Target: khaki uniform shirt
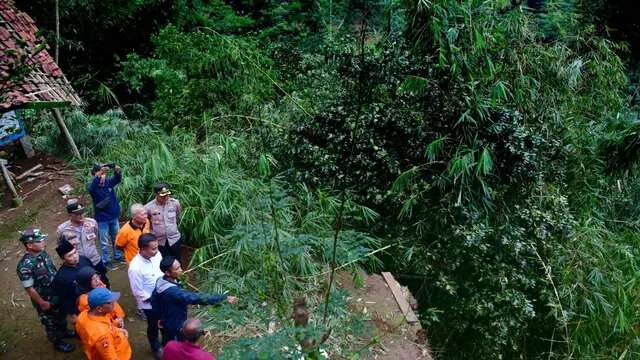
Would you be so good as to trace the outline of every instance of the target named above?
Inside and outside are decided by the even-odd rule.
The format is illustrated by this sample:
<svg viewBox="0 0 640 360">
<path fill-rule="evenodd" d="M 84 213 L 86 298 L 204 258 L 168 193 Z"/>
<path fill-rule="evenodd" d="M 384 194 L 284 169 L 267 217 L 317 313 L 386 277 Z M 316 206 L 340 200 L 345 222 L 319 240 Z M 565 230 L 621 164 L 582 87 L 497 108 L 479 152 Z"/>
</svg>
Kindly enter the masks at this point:
<svg viewBox="0 0 640 360">
<path fill-rule="evenodd" d="M 58 226 L 57 231 L 58 237 L 65 232 L 74 232 L 77 236 L 80 242 L 77 246 L 77 250 L 79 254 L 90 259 L 94 266 L 102 261 L 96 246 L 96 241 L 98 238 L 98 227 L 97 223 L 94 219 L 85 217 L 83 225 L 77 226 L 73 225 L 70 220 L 69 220 Z"/>
<path fill-rule="evenodd" d="M 178 200 L 171 198 L 170 197 L 165 205 L 158 204 L 155 199 L 145 205 L 146 210 L 151 223 L 151 232 L 155 234 L 160 246 L 164 246 L 168 244 L 170 246 L 174 245 L 181 238 L 181 234 L 179 233 L 177 223 L 181 210 L 181 206 Z"/>
</svg>

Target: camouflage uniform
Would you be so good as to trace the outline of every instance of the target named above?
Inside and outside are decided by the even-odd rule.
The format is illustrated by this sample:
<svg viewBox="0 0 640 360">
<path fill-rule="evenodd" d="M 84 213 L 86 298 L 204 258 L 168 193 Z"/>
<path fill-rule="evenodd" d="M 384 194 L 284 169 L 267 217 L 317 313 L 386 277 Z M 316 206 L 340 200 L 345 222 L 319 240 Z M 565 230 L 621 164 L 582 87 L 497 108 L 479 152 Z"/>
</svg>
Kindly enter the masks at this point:
<svg viewBox="0 0 640 360">
<path fill-rule="evenodd" d="M 17 274 L 22 284 L 25 289 L 31 287 L 41 296 L 43 300 L 50 302 L 52 306 L 49 311 L 44 311 L 40 309 L 39 305 L 32 301 L 32 303 L 38 314 L 40 321 L 44 326 L 49 340 L 55 342 L 61 338 L 67 328 L 65 315 L 61 313 L 57 305 L 57 299 L 53 294 L 53 282 L 56 272 L 56 268 L 50 256 L 44 250 L 35 256 L 31 253 L 27 252 L 18 263 L 17 268 Z"/>
</svg>

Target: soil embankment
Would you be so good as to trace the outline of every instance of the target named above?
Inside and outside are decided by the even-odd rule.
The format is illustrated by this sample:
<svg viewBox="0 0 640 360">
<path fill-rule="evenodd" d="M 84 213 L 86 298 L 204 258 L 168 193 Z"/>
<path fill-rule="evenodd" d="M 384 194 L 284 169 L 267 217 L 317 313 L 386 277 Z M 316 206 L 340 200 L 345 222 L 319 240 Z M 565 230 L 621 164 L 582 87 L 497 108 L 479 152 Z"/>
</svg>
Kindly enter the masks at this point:
<svg viewBox="0 0 640 360">
<path fill-rule="evenodd" d="M 61 262 L 55 251 L 55 231 L 58 225 L 67 219 L 64 209 L 65 201 L 57 189 L 67 183 L 77 186 L 70 172 L 63 172 L 58 174 L 51 180 L 44 179 L 23 185 L 21 195 L 31 191 L 41 184 L 47 184 L 28 194 L 21 208 L 0 210 L 0 320 L 0 360 L 45 359 L 50 360 L 63 359 L 68 360 L 85 359 L 80 343 L 74 339 L 69 341 L 77 345 L 77 349 L 71 354 L 62 354 L 55 352 L 48 341 L 43 327 L 40 323 L 32 306 L 16 275 L 16 266 L 24 251 L 23 245 L 18 241 L 18 232 L 28 226 L 38 227 L 51 237 L 46 246 L 47 250 L 58 266 Z M 135 302 L 130 293 L 125 265 L 110 272 L 109 276 L 114 290 L 123 293 L 120 302 L 127 314 L 126 325 L 129 332 L 135 359 L 153 359 L 148 347 L 146 337 L 146 323 L 135 316 Z M 59 167 L 65 165 L 53 159 Z M 22 166 L 27 169 L 28 165 Z"/>
</svg>

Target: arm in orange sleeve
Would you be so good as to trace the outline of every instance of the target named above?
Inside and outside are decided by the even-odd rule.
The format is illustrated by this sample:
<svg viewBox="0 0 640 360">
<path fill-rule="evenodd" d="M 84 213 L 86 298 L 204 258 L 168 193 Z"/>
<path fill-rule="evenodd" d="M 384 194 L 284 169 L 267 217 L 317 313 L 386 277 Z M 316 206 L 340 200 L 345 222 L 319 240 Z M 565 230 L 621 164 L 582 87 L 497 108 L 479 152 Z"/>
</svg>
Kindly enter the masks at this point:
<svg viewBox="0 0 640 360">
<path fill-rule="evenodd" d="M 125 318 L 125 313 L 122 307 L 116 301 L 115 305 L 114 312 L 117 317 L 123 319 Z"/>
<path fill-rule="evenodd" d="M 119 360 L 118 355 L 115 348 L 115 344 L 111 340 L 108 335 L 104 335 L 97 340 L 94 345 L 95 350 L 100 356 L 100 360 Z"/>
<path fill-rule="evenodd" d="M 78 298 L 77 302 L 78 306 L 79 313 L 84 312 L 82 311 L 87 311 L 89 310 L 88 299 L 88 295 L 86 294 L 81 294 Z"/>
<path fill-rule="evenodd" d="M 125 231 L 121 228 L 118 232 L 116 238 L 116 247 L 121 250 L 125 248 L 127 246 L 128 240 L 127 231 Z"/>
</svg>

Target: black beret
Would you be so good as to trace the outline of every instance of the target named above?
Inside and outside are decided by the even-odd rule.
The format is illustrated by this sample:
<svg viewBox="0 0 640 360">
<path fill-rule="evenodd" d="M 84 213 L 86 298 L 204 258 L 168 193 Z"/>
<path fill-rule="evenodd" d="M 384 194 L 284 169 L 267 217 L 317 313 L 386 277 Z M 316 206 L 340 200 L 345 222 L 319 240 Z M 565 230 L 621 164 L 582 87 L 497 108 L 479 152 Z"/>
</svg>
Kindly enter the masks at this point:
<svg viewBox="0 0 640 360">
<path fill-rule="evenodd" d="M 68 253 L 74 249 L 74 246 L 69 242 L 66 239 L 61 241 L 55 249 L 59 256 L 62 258 Z"/>
</svg>

